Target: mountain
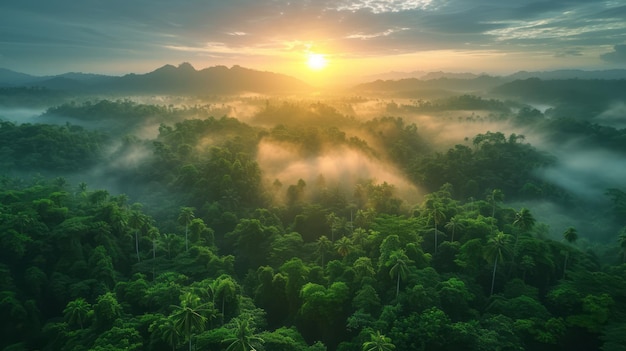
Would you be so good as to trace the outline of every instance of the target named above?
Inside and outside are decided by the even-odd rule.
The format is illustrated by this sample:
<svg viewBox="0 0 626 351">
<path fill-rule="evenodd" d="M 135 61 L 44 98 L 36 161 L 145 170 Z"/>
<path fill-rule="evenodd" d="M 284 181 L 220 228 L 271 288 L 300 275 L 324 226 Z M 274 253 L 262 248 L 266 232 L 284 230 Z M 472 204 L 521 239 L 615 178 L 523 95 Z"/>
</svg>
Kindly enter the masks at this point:
<svg viewBox="0 0 626 351">
<path fill-rule="evenodd" d="M 292 77 L 275 73 L 258 71 L 237 66 L 230 68 L 223 66 L 218 66 L 197 70 L 187 62 L 176 67 L 172 65 L 166 65 L 151 72 L 142 75 L 132 74 L 110 80 L 107 84 L 103 84 L 99 88 L 109 92 L 183 94 L 227 94 L 247 92 L 261 93 L 296 92 L 310 91 L 312 88 L 305 83 Z"/>
<path fill-rule="evenodd" d="M 491 89 L 505 82 L 502 78 L 483 75 L 471 79 L 461 78 L 441 78 L 426 80 L 414 78 L 404 79 L 395 81 L 391 80 L 384 81 L 380 80 L 373 82 L 356 85 L 353 89 L 365 92 L 401 93 L 408 94 L 421 94 L 425 92 L 445 94 L 447 92 L 468 92 Z"/>
<path fill-rule="evenodd" d="M 130 74 L 119 77 L 70 72 L 62 75 L 37 77 L 4 69 L 0 70 L 0 87 L 36 86 L 54 90 L 63 90 L 68 92 L 143 94 L 191 94 L 195 95 L 216 94 L 232 94 L 245 92 L 262 93 L 295 93 L 312 91 L 312 87 L 295 78 L 275 73 L 258 71 L 237 66 L 230 67 L 218 66 L 197 70 L 190 63 L 183 63 L 178 66 L 166 65 L 146 74 Z"/>
<path fill-rule="evenodd" d="M 510 93 L 511 87 L 506 85 L 503 89 L 495 89 L 502 84 L 531 79 L 544 81 L 569 80 L 626 80 L 626 69 L 614 69 L 595 71 L 571 70 L 541 71 L 531 72 L 522 71 L 506 76 L 501 76 L 477 75 L 470 73 L 458 73 L 432 72 L 423 74 L 418 78 L 408 78 L 396 80 L 378 80 L 360 84 L 352 88 L 358 91 L 401 94 L 407 96 L 417 95 L 421 96 L 428 95 L 442 95 L 453 92 L 466 92 L 490 90 L 494 89 L 501 93 Z M 520 84 L 525 87 L 529 84 Z"/>
<path fill-rule="evenodd" d="M 510 80 L 517 80 L 533 78 L 538 78 L 544 80 L 578 79 L 598 79 L 607 80 L 626 79 L 626 69 L 614 69 L 610 70 L 598 70 L 594 71 L 574 70 L 537 71 L 533 72 L 521 71 L 505 77 Z"/>
<path fill-rule="evenodd" d="M 38 79 L 37 77 L 23 73 L 13 71 L 8 69 L 0 68 L 0 87 L 19 86 Z"/>
</svg>

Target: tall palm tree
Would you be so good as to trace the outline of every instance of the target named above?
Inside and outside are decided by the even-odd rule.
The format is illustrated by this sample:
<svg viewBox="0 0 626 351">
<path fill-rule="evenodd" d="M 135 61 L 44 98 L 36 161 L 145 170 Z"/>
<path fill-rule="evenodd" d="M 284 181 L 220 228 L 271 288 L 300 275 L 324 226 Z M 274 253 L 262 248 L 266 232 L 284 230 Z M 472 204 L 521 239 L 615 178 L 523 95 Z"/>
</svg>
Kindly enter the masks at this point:
<svg viewBox="0 0 626 351">
<path fill-rule="evenodd" d="M 178 219 L 179 223 L 185 226 L 185 244 L 186 250 L 187 252 L 189 248 L 188 245 L 188 229 L 191 222 L 195 217 L 194 216 L 194 210 L 196 210 L 192 207 L 181 207 L 180 212 Z"/>
<path fill-rule="evenodd" d="M 427 217 L 427 221 L 429 222 L 432 220 L 434 224 L 434 237 L 435 245 L 434 250 L 435 254 L 437 253 L 438 241 L 438 225 L 446 220 L 446 215 L 444 211 L 444 205 L 439 197 L 435 194 L 428 194 L 425 198 L 423 205 L 424 213 Z"/>
<path fill-rule="evenodd" d="M 189 351 L 192 349 L 192 338 L 194 334 L 204 331 L 207 319 L 202 313 L 207 309 L 207 304 L 200 304 L 200 298 L 192 293 L 188 292 L 181 297 L 181 306 L 172 306 L 175 310 L 171 316 L 176 330 L 188 340 L 189 344 Z"/>
<path fill-rule="evenodd" d="M 493 295 L 494 286 L 497 267 L 499 260 L 504 260 L 504 254 L 508 252 L 508 247 L 510 239 L 510 235 L 504 233 L 500 231 L 493 236 L 488 240 L 488 244 L 485 251 L 485 257 L 489 260 L 493 260 L 494 265 L 493 267 L 491 288 L 490 291 L 490 295 Z"/>
<path fill-rule="evenodd" d="M 84 328 L 84 323 L 87 321 L 89 312 L 91 311 L 91 306 L 85 299 L 81 297 L 69 302 L 63 312 L 66 320 L 69 324 L 77 324 L 80 326 L 80 330 Z"/>
<path fill-rule="evenodd" d="M 221 299 L 221 321 L 222 325 L 224 324 L 226 300 L 230 300 L 235 298 L 238 289 L 237 284 L 231 277 L 227 275 L 223 275 L 218 278 L 214 283 L 215 284 L 214 293 L 214 298 L 217 297 Z"/>
<path fill-rule="evenodd" d="M 438 247 L 438 225 L 446 220 L 446 215 L 441 204 L 436 204 L 430 209 L 429 214 L 429 218 L 433 220 L 434 226 L 434 252 L 436 255 Z"/>
<path fill-rule="evenodd" d="M 134 231 L 136 254 L 138 262 L 140 261 L 139 248 L 139 232 L 147 222 L 147 217 L 137 209 L 131 211 L 128 221 L 128 224 Z"/>
<path fill-rule="evenodd" d="M 161 235 L 157 227 L 153 226 L 149 226 L 147 233 L 148 236 L 152 242 L 152 257 L 153 261 L 152 265 L 153 281 L 155 277 L 155 263 L 154 261 L 156 257 L 157 246 L 157 242 L 159 238 Z"/>
<path fill-rule="evenodd" d="M 446 230 L 450 230 L 451 232 L 451 241 L 454 241 L 455 233 L 457 230 L 461 230 L 464 229 L 464 225 L 460 221 L 457 216 L 454 216 L 450 218 L 450 220 L 444 226 Z"/>
<path fill-rule="evenodd" d="M 493 189 L 492 192 L 487 195 L 487 199 L 492 205 L 492 213 L 491 217 L 495 219 L 495 213 L 496 205 L 498 202 L 502 202 L 504 199 L 504 193 L 499 189 Z M 493 236 L 493 231 L 494 227 L 492 227 L 491 229 L 491 233 Z"/>
<path fill-rule="evenodd" d="M 351 239 L 345 236 L 344 236 L 335 243 L 335 247 L 337 251 L 342 257 L 346 257 L 353 249 L 353 244 Z"/>
<path fill-rule="evenodd" d="M 344 224 L 342 219 L 339 217 L 333 212 L 332 212 L 326 215 L 326 217 L 327 224 L 328 224 L 331 230 L 331 242 L 335 243 L 334 242 L 335 234 L 336 231 L 341 229 Z"/>
<path fill-rule="evenodd" d="M 318 239 L 316 243 L 317 248 L 316 249 L 316 253 L 320 254 L 321 260 L 321 265 L 323 269 L 325 265 L 325 254 L 329 252 L 330 252 L 333 247 L 333 245 L 331 241 L 324 235 L 323 235 L 318 238 Z"/>
<path fill-rule="evenodd" d="M 490 217 L 495 217 L 495 211 L 496 205 L 498 202 L 502 202 L 504 199 L 504 193 L 499 189 L 493 189 L 492 192 L 487 195 L 487 199 L 492 205 L 492 216 Z"/>
<path fill-rule="evenodd" d="M 529 210 L 526 208 L 521 208 L 520 211 L 515 214 L 515 218 L 512 224 L 519 229 L 515 234 L 514 253 L 516 250 L 518 242 L 519 234 L 525 233 L 531 229 L 534 225 L 536 221 Z"/>
<path fill-rule="evenodd" d="M 370 341 L 364 342 L 362 346 L 362 351 L 390 351 L 395 349 L 395 345 L 391 343 L 391 339 L 380 333 L 380 331 L 376 331 L 376 333 L 370 333 Z"/>
<path fill-rule="evenodd" d="M 397 281 L 396 294 L 396 298 L 398 297 L 399 293 L 400 280 L 406 279 L 408 272 L 408 265 L 410 261 L 403 249 L 402 249 L 391 252 L 387 266 L 391 266 L 389 273 L 392 278 L 396 277 Z"/>
<path fill-rule="evenodd" d="M 563 236 L 564 240 L 568 242 L 570 244 L 574 244 L 578 238 L 578 234 L 575 228 L 571 227 L 568 227 L 563 234 Z M 565 275 L 566 270 L 570 252 L 569 250 L 570 249 L 566 250 L 564 263 L 563 274 Z"/>
<path fill-rule="evenodd" d="M 159 324 L 156 330 L 153 329 L 153 332 L 157 332 L 162 340 L 172 347 L 172 351 L 175 351 L 177 347 L 181 341 L 181 335 L 175 324 L 172 320 L 172 318 L 165 318 L 165 323 Z"/>
<path fill-rule="evenodd" d="M 235 337 L 224 340 L 225 343 L 230 343 L 226 350 L 227 351 L 256 351 L 255 345 L 258 348 L 260 344 L 264 343 L 264 340 L 258 336 L 254 334 L 254 328 L 250 324 L 250 319 L 239 319 L 239 318 L 235 320 L 236 326 L 235 333 Z"/>
<path fill-rule="evenodd" d="M 626 227 L 624 227 L 620 232 L 618 239 L 618 240 L 622 253 L 623 262 L 621 263 L 626 263 Z"/>
</svg>

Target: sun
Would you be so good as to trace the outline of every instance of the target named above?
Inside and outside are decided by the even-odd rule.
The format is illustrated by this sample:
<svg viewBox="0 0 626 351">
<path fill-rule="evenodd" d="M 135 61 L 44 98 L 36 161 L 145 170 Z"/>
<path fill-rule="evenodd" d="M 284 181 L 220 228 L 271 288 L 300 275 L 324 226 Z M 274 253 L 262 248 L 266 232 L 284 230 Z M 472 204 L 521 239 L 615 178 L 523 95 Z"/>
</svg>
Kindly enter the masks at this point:
<svg viewBox="0 0 626 351">
<path fill-rule="evenodd" d="M 307 63 L 308 67 L 312 70 L 317 71 L 324 69 L 328 64 L 328 62 L 325 56 L 326 55 L 315 53 L 309 53 L 307 56 Z"/>
</svg>

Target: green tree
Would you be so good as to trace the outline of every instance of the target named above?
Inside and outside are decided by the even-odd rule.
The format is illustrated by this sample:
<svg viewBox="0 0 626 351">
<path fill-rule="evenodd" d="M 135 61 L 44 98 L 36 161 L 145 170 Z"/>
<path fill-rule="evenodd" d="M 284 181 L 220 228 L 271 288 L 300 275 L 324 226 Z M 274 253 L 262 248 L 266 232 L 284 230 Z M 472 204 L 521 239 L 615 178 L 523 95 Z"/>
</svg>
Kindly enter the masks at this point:
<svg viewBox="0 0 626 351">
<path fill-rule="evenodd" d="M 578 234 L 575 228 L 573 227 L 568 227 L 563 234 L 563 237 L 566 242 L 570 244 L 574 244 L 578 238 Z M 563 270 L 563 274 L 565 274 L 567 267 L 570 252 L 568 247 L 568 249 L 566 249 Z"/>
<path fill-rule="evenodd" d="M 157 336 L 167 344 L 172 347 L 172 351 L 175 351 L 181 341 L 181 335 L 174 322 L 172 318 L 163 318 L 160 320 L 154 322 L 150 325 L 149 330 L 153 335 Z"/>
<path fill-rule="evenodd" d="M 344 236 L 335 243 L 335 248 L 339 254 L 340 256 L 345 257 L 354 249 L 354 246 L 351 239 L 348 237 Z"/>
<path fill-rule="evenodd" d="M 399 294 L 400 284 L 400 280 L 406 279 L 408 272 L 408 266 L 410 261 L 406 254 L 404 250 L 400 249 L 391 253 L 387 265 L 391 267 L 389 271 L 391 278 L 396 277 L 397 284 L 396 285 L 396 299 Z"/>
<path fill-rule="evenodd" d="M 69 302 L 63 312 L 65 319 L 69 325 L 79 325 L 80 329 L 84 329 L 84 323 L 88 320 L 91 309 L 91 305 L 83 298 L 81 297 Z"/>
<path fill-rule="evenodd" d="M 93 306 L 96 326 L 100 330 L 106 330 L 110 328 L 116 320 L 122 316 L 123 310 L 116 297 L 113 293 L 108 292 L 98 297 L 96 304 Z"/>
<path fill-rule="evenodd" d="M 485 258 L 490 261 L 493 261 L 492 282 L 491 284 L 490 295 L 493 295 L 496 273 L 498 262 L 504 260 L 504 256 L 508 251 L 508 247 L 510 239 L 510 235 L 506 234 L 502 232 L 498 232 L 488 240 L 487 246 L 485 252 Z"/>
<path fill-rule="evenodd" d="M 449 241 L 454 241 L 455 234 L 457 230 L 463 230 L 465 226 L 464 225 L 459 219 L 456 215 L 450 218 L 450 220 L 444 225 L 445 229 L 451 231 L 451 240 Z"/>
<path fill-rule="evenodd" d="M 333 246 L 331 241 L 324 235 L 323 235 L 318 238 L 318 239 L 316 243 L 316 253 L 320 255 L 321 261 L 321 266 L 324 267 L 325 265 L 325 255 L 330 252 Z"/>
<path fill-rule="evenodd" d="M 622 263 L 626 263 L 626 227 L 624 227 L 620 232 L 619 236 L 618 237 L 618 242 L 621 250 L 622 256 Z"/>
<path fill-rule="evenodd" d="M 434 253 L 437 254 L 438 244 L 438 226 L 446 220 L 446 214 L 444 210 L 444 205 L 435 199 L 431 198 L 426 200 L 425 205 L 425 209 L 428 216 L 428 220 L 433 222 L 434 226 Z"/>
<path fill-rule="evenodd" d="M 390 351 L 395 349 L 395 345 L 391 343 L 391 339 L 380 333 L 380 331 L 376 331 L 376 333 L 370 333 L 370 341 L 363 342 L 362 349 L 364 351 Z"/>
<path fill-rule="evenodd" d="M 222 326 L 224 323 L 226 302 L 230 301 L 235 299 L 238 289 L 238 285 L 233 278 L 227 275 L 223 275 L 218 278 L 215 282 L 215 289 L 214 287 L 215 297 L 221 301 L 221 312 Z"/>
<path fill-rule="evenodd" d="M 520 211 L 515 213 L 515 218 L 513 222 L 513 225 L 518 228 L 515 235 L 515 241 L 513 250 L 514 254 L 516 253 L 518 241 L 519 239 L 519 235 L 528 232 L 533 227 L 536 221 L 535 219 L 527 208 L 521 208 Z"/>
<path fill-rule="evenodd" d="M 492 212 L 491 217 L 495 219 L 495 212 L 497 203 L 502 202 L 504 199 L 504 193 L 499 189 L 493 189 L 487 196 L 487 200 L 492 206 Z M 491 234 L 493 234 L 493 230 L 494 228 L 492 226 Z"/>
<path fill-rule="evenodd" d="M 225 343 L 230 343 L 226 350 L 227 351 L 256 351 L 256 347 L 260 347 L 260 344 L 264 343 L 264 340 L 260 337 L 254 334 L 254 328 L 250 324 L 250 319 L 237 318 L 235 321 L 236 325 L 235 332 L 235 336 L 231 338 L 224 340 Z"/>
<path fill-rule="evenodd" d="M 128 219 L 128 225 L 134 230 L 134 234 L 136 254 L 138 262 L 140 261 L 139 246 L 139 234 L 140 232 L 148 221 L 146 216 L 139 210 L 141 205 L 136 204 L 134 209 L 132 210 Z"/>
<path fill-rule="evenodd" d="M 200 298 L 190 292 L 188 292 L 181 296 L 181 301 L 180 306 L 173 305 L 174 311 L 171 316 L 174 325 L 179 334 L 183 335 L 189 344 L 189 351 L 192 351 L 192 338 L 195 333 L 201 333 L 205 328 L 207 319 L 203 314 L 207 307 L 207 304 L 200 304 Z"/>
<path fill-rule="evenodd" d="M 184 225 L 185 227 L 185 248 L 187 252 L 189 248 L 188 241 L 188 234 L 189 226 L 194 218 L 194 213 L 195 209 L 192 207 L 181 207 L 178 219 L 179 224 Z"/>
</svg>

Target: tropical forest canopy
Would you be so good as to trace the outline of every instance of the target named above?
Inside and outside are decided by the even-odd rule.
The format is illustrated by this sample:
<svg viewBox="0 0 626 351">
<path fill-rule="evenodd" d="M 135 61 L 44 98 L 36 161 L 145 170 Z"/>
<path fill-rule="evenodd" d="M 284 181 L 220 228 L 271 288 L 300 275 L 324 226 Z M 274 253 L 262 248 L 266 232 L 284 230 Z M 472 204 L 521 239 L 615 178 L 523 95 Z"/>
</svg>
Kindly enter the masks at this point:
<svg viewBox="0 0 626 351">
<path fill-rule="evenodd" d="M 0 247 L 0 348 L 4 350 L 335 350 L 625 350 L 626 338 L 626 198 L 625 175 L 626 137 L 623 97 L 609 92 L 625 81 L 579 83 L 530 79 L 510 82 L 486 91 L 454 91 L 440 79 L 426 95 L 427 83 L 393 82 L 337 95 L 300 97 L 256 94 L 199 96 L 173 95 L 98 96 L 37 88 L 3 88 L 0 92 Z"/>
</svg>

